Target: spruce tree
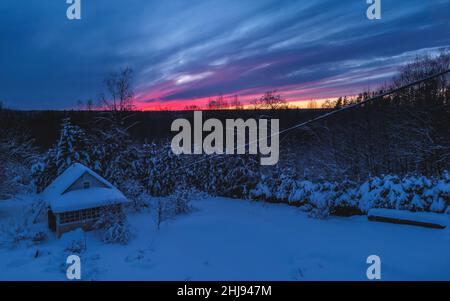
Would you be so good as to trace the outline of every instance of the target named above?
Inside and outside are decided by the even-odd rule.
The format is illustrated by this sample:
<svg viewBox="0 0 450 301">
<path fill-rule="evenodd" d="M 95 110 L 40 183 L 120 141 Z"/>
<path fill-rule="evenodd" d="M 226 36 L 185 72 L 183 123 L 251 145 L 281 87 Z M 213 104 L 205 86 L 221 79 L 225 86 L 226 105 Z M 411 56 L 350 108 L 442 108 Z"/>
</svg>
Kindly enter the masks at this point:
<svg viewBox="0 0 450 301">
<path fill-rule="evenodd" d="M 70 118 L 65 118 L 63 121 L 59 140 L 55 149 L 56 153 L 56 157 L 55 160 L 58 174 L 60 174 L 71 165 L 75 163 L 80 163 L 89 167 L 90 163 L 90 158 L 88 152 L 89 143 L 85 133 L 81 128 L 71 123 Z"/>
</svg>

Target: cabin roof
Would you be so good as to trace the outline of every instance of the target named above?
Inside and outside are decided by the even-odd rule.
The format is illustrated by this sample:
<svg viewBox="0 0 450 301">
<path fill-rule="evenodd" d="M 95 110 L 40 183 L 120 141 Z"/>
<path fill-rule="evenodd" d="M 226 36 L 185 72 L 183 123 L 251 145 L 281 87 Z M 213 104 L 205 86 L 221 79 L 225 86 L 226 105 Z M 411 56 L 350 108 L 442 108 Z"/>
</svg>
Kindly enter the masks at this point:
<svg viewBox="0 0 450 301">
<path fill-rule="evenodd" d="M 51 183 L 41 194 L 42 199 L 48 202 L 52 210 L 56 213 L 68 211 L 72 211 L 102 206 L 110 204 L 115 204 L 128 202 L 124 195 L 108 181 L 90 169 L 83 165 L 78 163 L 75 163 L 68 168 Z M 105 185 L 107 187 L 93 187 L 86 189 L 67 191 L 69 187 L 81 177 L 81 176 L 87 173 Z"/>
</svg>

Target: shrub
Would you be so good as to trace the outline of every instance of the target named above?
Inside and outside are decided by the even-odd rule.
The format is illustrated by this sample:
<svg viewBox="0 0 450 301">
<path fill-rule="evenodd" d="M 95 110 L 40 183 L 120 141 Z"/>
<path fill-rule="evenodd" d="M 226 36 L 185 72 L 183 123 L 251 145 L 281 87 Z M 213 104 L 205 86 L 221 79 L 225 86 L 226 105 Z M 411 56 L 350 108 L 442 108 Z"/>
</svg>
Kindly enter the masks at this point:
<svg viewBox="0 0 450 301">
<path fill-rule="evenodd" d="M 415 211 L 429 211 L 441 213 L 450 211 L 450 176 L 448 172 L 444 172 L 439 178 L 428 178 L 423 176 L 411 175 L 401 178 L 394 175 L 389 175 L 378 177 L 372 177 L 362 183 L 358 183 L 348 180 L 337 183 L 331 182 L 314 183 L 310 181 L 296 179 L 291 173 L 284 171 L 280 173 L 276 172 L 269 176 L 263 176 L 250 194 L 253 199 L 268 201 L 276 201 L 301 206 L 301 210 L 307 212 L 313 217 L 323 218 L 330 214 L 344 216 L 357 215 L 366 213 L 372 208 L 382 208 Z"/>
<path fill-rule="evenodd" d="M 83 230 L 78 228 L 78 229 L 63 234 L 61 238 L 61 243 L 64 247 L 64 249 L 65 253 L 70 254 L 80 254 L 84 252 L 87 248 L 87 246 L 85 234 Z"/>
<path fill-rule="evenodd" d="M 39 243 L 46 240 L 48 236 L 48 232 L 47 228 L 37 224 L 36 223 L 41 215 L 41 210 L 37 208 L 43 207 L 43 203 L 39 202 L 33 202 L 32 204 L 23 208 L 23 212 L 14 216 L 3 224 L 0 230 L 0 237 L 4 238 L 3 244 L 13 247 L 17 246 L 19 243 L 24 242 Z"/>
<path fill-rule="evenodd" d="M 102 210 L 101 215 L 99 219 L 94 226 L 99 232 L 103 242 L 111 244 L 127 244 L 132 237 L 129 225 L 125 214 L 121 208 L 116 206 L 108 206 Z"/>
<path fill-rule="evenodd" d="M 131 201 L 128 207 L 132 209 L 137 212 L 139 212 L 144 209 L 148 207 L 147 198 L 148 196 L 144 188 L 138 181 L 132 180 L 127 180 L 121 185 L 120 189 L 124 194 L 127 198 L 127 199 Z"/>
<path fill-rule="evenodd" d="M 162 197 L 156 198 L 151 199 L 151 209 L 157 227 L 159 230 L 160 225 L 163 221 L 174 217 L 180 214 L 186 213 L 192 210 L 191 200 L 195 197 L 202 197 L 202 194 L 192 188 L 185 186 L 180 186 L 175 188 L 174 192 L 170 196 L 166 197 Z"/>
<path fill-rule="evenodd" d="M 341 183 L 337 183 L 331 184 L 327 183 L 322 185 L 324 191 L 329 191 L 331 195 L 330 197 L 331 199 L 330 214 L 334 215 L 343 216 L 359 215 L 363 213 L 359 208 L 358 194 L 358 190 L 359 186 L 356 182 L 346 180 Z"/>
</svg>

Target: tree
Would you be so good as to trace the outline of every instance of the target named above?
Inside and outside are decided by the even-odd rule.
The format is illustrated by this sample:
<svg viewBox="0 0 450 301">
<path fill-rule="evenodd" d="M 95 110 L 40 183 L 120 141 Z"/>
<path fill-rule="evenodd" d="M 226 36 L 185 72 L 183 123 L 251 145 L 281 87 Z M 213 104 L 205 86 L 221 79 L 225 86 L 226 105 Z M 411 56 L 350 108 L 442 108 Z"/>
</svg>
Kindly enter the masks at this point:
<svg viewBox="0 0 450 301">
<path fill-rule="evenodd" d="M 93 101 L 92 99 L 88 99 L 86 102 L 86 107 L 88 111 L 92 111 L 93 109 L 94 104 L 93 106 Z"/>
<path fill-rule="evenodd" d="M 0 133 L 0 199 L 11 197 L 17 193 L 24 192 L 24 189 L 31 181 L 29 172 L 31 163 L 34 158 L 36 151 L 32 144 L 32 141 L 26 135 L 16 132 L 5 131 Z"/>
<path fill-rule="evenodd" d="M 315 100 L 310 100 L 308 103 L 307 108 L 310 109 L 316 109 L 318 108 L 317 104 Z"/>
<path fill-rule="evenodd" d="M 54 147 L 49 149 L 45 155 L 37 162 L 33 165 L 32 170 L 33 177 L 38 190 L 38 192 L 42 191 L 51 181 L 63 172 L 71 165 L 74 163 L 80 163 L 89 167 L 91 162 L 89 154 L 89 146 L 90 144 L 84 131 L 79 127 L 71 123 L 70 118 L 65 118 L 62 123 L 59 140 Z"/>
<path fill-rule="evenodd" d="M 102 103 L 108 110 L 116 112 L 132 111 L 134 108 L 134 94 L 132 86 L 133 75 L 133 71 L 130 67 L 126 67 L 118 72 L 113 72 L 105 79 L 104 83 L 106 87 L 107 95 L 101 94 L 100 98 Z"/>
<path fill-rule="evenodd" d="M 74 163 L 80 163 L 88 166 L 90 162 L 90 158 L 88 152 L 88 148 L 89 144 L 85 132 L 81 128 L 77 126 L 72 124 L 70 118 L 63 119 L 61 132 L 59 140 L 56 147 L 56 162 L 58 174 L 60 174 L 71 165 Z"/>
<path fill-rule="evenodd" d="M 331 100 L 327 100 L 322 104 L 322 108 L 326 109 L 330 109 L 335 108 L 336 104 L 336 102 Z"/>
<path fill-rule="evenodd" d="M 238 95 L 234 95 L 233 99 L 231 103 L 231 106 L 234 107 L 235 110 L 242 110 L 244 108 L 240 101 L 239 102 Z"/>
<path fill-rule="evenodd" d="M 197 111 L 201 110 L 201 107 L 196 105 L 188 105 L 184 107 L 184 110 L 191 111 Z"/>
<path fill-rule="evenodd" d="M 220 95 L 216 98 L 218 99 L 210 99 L 207 106 L 209 110 L 218 110 L 228 108 L 229 106 L 228 102 L 224 99 L 223 95 Z"/>
<path fill-rule="evenodd" d="M 267 109 L 272 110 L 283 109 L 287 109 L 288 107 L 286 101 L 280 94 L 276 94 L 276 90 L 272 91 L 269 91 L 259 98 L 252 101 L 252 105 L 253 104 L 255 109 Z"/>
<path fill-rule="evenodd" d="M 76 105 L 76 109 L 79 110 L 83 110 L 84 103 L 83 100 L 79 100 L 81 99 L 77 100 Z"/>
<path fill-rule="evenodd" d="M 450 93 L 450 83 L 448 75 L 436 78 L 398 92 L 391 96 L 387 101 L 403 115 L 389 122 L 393 133 L 398 133 L 394 139 L 398 157 L 403 159 L 407 164 L 426 174 L 439 174 L 443 169 L 448 168 L 448 163 L 450 156 L 450 123 L 448 102 Z M 429 55 L 416 57 L 414 61 L 402 67 L 398 76 L 394 78 L 392 86 L 395 88 L 447 70 L 450 66 L 450 52 L 442 50 L 438 55 L 433 57 Z"/>
</svg>

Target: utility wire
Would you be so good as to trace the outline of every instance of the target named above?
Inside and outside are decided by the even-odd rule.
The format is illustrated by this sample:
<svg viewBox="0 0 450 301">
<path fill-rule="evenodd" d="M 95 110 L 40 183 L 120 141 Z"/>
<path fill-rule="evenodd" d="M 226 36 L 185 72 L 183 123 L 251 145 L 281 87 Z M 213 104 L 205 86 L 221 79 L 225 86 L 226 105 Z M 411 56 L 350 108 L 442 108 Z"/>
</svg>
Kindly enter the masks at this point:
<svg viewBox="0 0 450 301">
<path fill-rule="evenodd" d="M 320 121 L 347 110 L 350 110 L 379 99 L 407 88 L 415 86 L 419 84 L 430 80 L 444 75 L 450 72 L 450 68 L 446 70 L 432 75 L 391 90 L 380 94 L 357 103 L 352 104 L 333 111 L 329 112 L 293 126 L 287 128 L 274 134 L 258 140 L 252 141 L 244 145 L 243 148 L 246 149 L 246 147 L 258 142 L 260 140 L 265 140 L 272 137 L 285 133 L 289 131 L 303 127 L 315 122 Z M 182 170 L 205 161 L 218 157 L 223 154 L 215 154 L 202 159 L 198 160 L 186 165 L 176 169 L 172 170 L 170 173 L 177 171 Z M 237 146 L 233 150 L 237 150 Z"/>
</svg>

